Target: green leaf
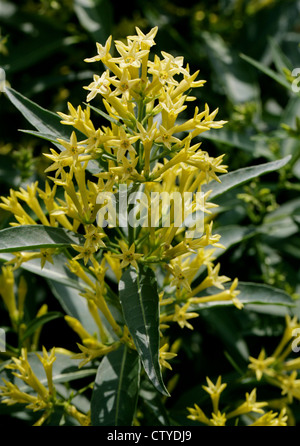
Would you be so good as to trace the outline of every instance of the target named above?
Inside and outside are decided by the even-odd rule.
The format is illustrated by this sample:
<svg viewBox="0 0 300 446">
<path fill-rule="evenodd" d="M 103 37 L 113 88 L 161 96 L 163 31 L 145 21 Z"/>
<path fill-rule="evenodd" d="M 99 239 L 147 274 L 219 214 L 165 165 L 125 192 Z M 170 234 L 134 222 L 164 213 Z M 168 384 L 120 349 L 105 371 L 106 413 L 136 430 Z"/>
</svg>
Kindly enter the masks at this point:
<svg viewBox="0 0 300 446">
<path fill-rule="evenodd" d="M 216 248 L 214 252 L 214 257 L 216 258 L 220 256 L 224 253 L 231 247 L 253 236 L 258 232 L 254 229 L 243 226 L 235 225 L 222 226 L 224 227 L 217 228 L 215 232 L 221 236 L 220 243 L 224 245 L 225 249 L 221 248 Z"/>
<path fill-rule="evenodd" d="M 223 128 L 219 129 L 211 129 L 207 132 L 203 132 L 199 137 L 210 140 L 214 142 L 233 147 L 240 149 L 256 157 L 265 156 L 268 160 L 273 155 L 268 149 L 265 144 L 260 141 L 253 140 L 247 134 L 234 131 Z"/>
<path fill-rule="evenodd" d="M 249 282 L 239 282 L 237 289 L 241 293 L 236 297 L 245 305 L 253 304 L 266 305 L 277 305 L 289 307 L 293 307 L 295 304 L 289 294 L 282 290 L 278 288 L 273 287 L 269 285 Z M 204 308 L 216 306 L 221 306 L 234 305 L 230 299 L 229 301 L 218 301 L 205 303 L 201 304 L 201 303 L 191 306 L 194 311 Z M 211 287 L 201 294 L 206 295 L 214 294 L 218 292 L 215 287 Z M 225 289 L 230 289 L 230 283 L 224 285 Z"/>
<path fill-rule="evenodd" d="M 61 119 L 58 115 L 54 113 L 43 108 L 34 102 L 30 100 L 15 90 L 7 87 L 5 90 L 5 92 L 8 98 L 12 103 L 22 114 L 27 120 L 31 124 L 40 132 L 50 135 L 55 139 L 57 138 L 68 139 L 70 138 L 73 128 L 70 128 L 70 126 L 63 125 L 60 123 Z"/>
<path fill-rule="evenodd" d="M 78 277 L 71 273 L 69 269 L 66 266 L 66 256 L 62 254 L 58 254 L 53 257 L 53 264 L 47 261 L 42 269 L 40 259 L 34 259 L 24 263 L 19 267 L 40 276 L 82 291 L 84 290 L 84 284 Z M 13 259 L 14 255 L 10 253 L 0 253 L 0 260 L 9 261 Z"/>
<path fill-rule="evenodd" d="M 89 106 L 90 109 L 94 111 L 101 116 L 107 120 L 118 126 L 122 126 L 121 122 L 114 118 L 109 115 L 98 108 L 93 106 L 89 104 L 83 103 L 88 106 Z"/>
<path fill-rule="evenodd" d="M 29 134 L 45 140 L 52 142 L 56 145 L 58 146 L 58 144 L 55 135 L 47 133 L 43 133 L 38 131 L 22 129 L 18 130 L 21 131 L 23 133 Z M 59 145 L 61 148 L 62 150 L 63 148 L 63 146 Z"/>
<path fill-rule="evenodd" d="M 288 293 L 278 288 L 269 285 L 247 282 L 239 282 L 238 287 L 240 294 L 238 298 L 242 303 L 247 304 L 252 304 L 275 305 L 294 306 L 294 302 Z"/>
<path fill-rule="evenodd" d="M 97 426 L 128 426 L 132 425 L 133 419 L 135 413 L 139 388 L 140 374 L 140 362 L 138 354 L 133 350 L 129 350 L 127 346 L 123 345 L 117 350 L 110 353 L 104 357 L 98 369 L 94 385 L 91 403 L 91 417 L 92 425 Z"/>
<path fill-rule="evenodd" d="M 34 333 L 38 328 L 42 326 L 46 323 L 53 320 L 58 318 L 63 317 L 63 314 L 59 312 L 53 312 L 48 312 L 45 314 L 32 320 L 27 326 L 27 327 L 24 333 L 23 332 L 22 341 L 23 341 Z"/>
<path fill-rule="evenodd" d="M 142 403 L 141 410 L 144 415 L 144 420 L 147 419 L 147 425 L 157 426 L 158 425 L 165 426 L 169 426 L 171 425 L 166 408 L 165 409 L 164 403 L 161 399 L 160 394 L 158 394 L 152 385 L 149 381 L 144 381 L 141 386 L 139 394 L 139 405 Z"/>
<path fill-rule="evenodd" d="M 77 137 L 83 140 L 86 139 L 86 135 L 74 128 L 75 127 L 61 124 L 61 117 L 58 115 L 50 111 L 43 108 L 27 98 L 20 93 L 13 89 L 6 87 L 5 90 L 8 98 L 16 108 L 20 111 L 30 124 L 31 124 L 39 131 L 37 132 L 22 130 L 22 132 L 30 133 L 36 136 L 54 143 L 59 150 L 63 149 L 62 145 L 57 142 L 57 138 L 65 140 L 69 140 L 73 130 L 77 135 Z M 99 173 L 100 169 L 98 164 L 95 160 L 90 160 L 86 169 L 93 174 Z"/>
<path fill-rule="evenodd" d="M 69 246 L 72 244 L 77 244 L 84 243 L 81 236 L 63 228 L 57 228 L 41 225 L 22 225 L 4 229 L 0 231 L 0 253 L 5 252 L 13 252 L 44 248 L 60 248 Z"/>
<path fill-rule="evenodd" d="M 273 70 L 252 58 L 244 54 L 240 54 L 240 57 L 244 60 L 258 69 L 284 87 L 290 91 L 291 91 L 291 83 L 289 83 L 283 75 L 277 73 Z"/>
<path fill-rule="evenodd" d="M 104 44 L 108 37 L 111 32 L 112 12 L 112 6 L 110 2 L 106 0 L 74 0 L 74 10 L 80 23 L 83 27 L 92 37 L 94 41 L 99 42 Z"/>
<path fill-rule="evenodd" d="M 235 187 L 243 184 L 249 180 L 257 177 L 279 169 L 284 166 L 290 161 L 291 157 L 290 154 L 282 159 L 254 166 L 239 169 L 235 171 L 225 174 L 219 176 L 221 183 L 214 181 L 208 184 L 203 186 L 203 193 L 207 192 L 208 190 L 212 190 L 212 192 L 209 196 L 209 199 L 215 198 Z"/>
<path fill-rule="evenodd" d="M 140 268 L 139 274 L 133 267 L 129 267 L 123 274 L 119 284 L 119 294 L 125 320 L 146 372 L 154 387 L 163 394 L 169 396 L 169 394 L 163 382 L 159 361 L 159 343 L 160 339 L 159 332 L 159 298 L 157 290 L 156 279 L 153 271 L 149 268 Z"/>
</svg>

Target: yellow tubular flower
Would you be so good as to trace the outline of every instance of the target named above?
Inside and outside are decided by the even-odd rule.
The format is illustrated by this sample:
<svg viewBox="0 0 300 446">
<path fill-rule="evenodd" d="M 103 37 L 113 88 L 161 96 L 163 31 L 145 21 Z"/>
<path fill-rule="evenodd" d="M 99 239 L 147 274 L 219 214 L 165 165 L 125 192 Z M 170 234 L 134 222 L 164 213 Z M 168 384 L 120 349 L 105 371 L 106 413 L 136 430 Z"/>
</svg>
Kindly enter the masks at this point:
<svg viewBox="0 0 300 446">
<path fill-rule="evenodd" d="M 122 252 L 122 254 L 111 254 L 111 257 L 116 258 L 122 260 L 122 261 L 119 267 L 124 268 L 130 264 L 135 268 L 138 269 L 138 267 L 137 260 L 142 257 L 143 257 L 143 254 L 139 253 L 135 253 L 135 247 L 134 242 L 129 248 L 123 240 L 120 240 L 119 243 L 120 248 Z"/>
<path fill-rule="evenodd" d="M 209 378 L 210 377 L 206 377 L 207 382 L 208 386 L 202 386 L 205 391 L 210 395 L 212 402 L 214 415 L 219 413 L 219 402 L 220 396 L 223 391 L 227 386 L 227 384 L 225 383 L 221 384 L 221 376 L 219 376 L 215 385 L 213 383 Z"/>
<path fill-rule="evenodd" d="M 8 266 L 2 266 L 2 273 L 0 276 L 0 294 L 9 313 L 10 318 L 12 323 L 15 328 L 19 319 L 19 312 L 17 308 L 15 296 L 14 291 L 14 285 L 15 281 L 14 280 L 13 269 L 10 265 Z"/>
</svg>

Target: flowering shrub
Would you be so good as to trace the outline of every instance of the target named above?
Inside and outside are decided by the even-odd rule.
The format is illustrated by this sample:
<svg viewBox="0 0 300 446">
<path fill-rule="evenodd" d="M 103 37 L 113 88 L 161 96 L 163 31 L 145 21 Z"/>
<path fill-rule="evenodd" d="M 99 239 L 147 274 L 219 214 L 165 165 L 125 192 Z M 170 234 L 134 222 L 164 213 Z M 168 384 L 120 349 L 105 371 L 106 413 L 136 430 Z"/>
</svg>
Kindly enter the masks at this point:
<svg viewBox="0 0 300 446">
<path fill-rule="evenodd" d="M 240 312 L 247 303 L 292 305 L 292 299 L 285 293 L 255 284 L 238 284 L 238 278 L 221 275 L 221 266 L 217 260 L 219 251 L 227 248 L 213 226 L 216 204 L 211 200 L 237 185 L 284 166 L 291 157 L 228 173 L 222 156 L 212 157 L 203 148 L 199 137 L 203 132 L 224 127 L 225 121 L 216 119 L 218 109 L 211 111 L 206 103 L 196 105 L 190 114 L 193 89 L 203 87 L 206 81 L 198 80 L 199 72 L 192 73 L 182 57 L 164 53 L 151 57 L 157 31 L 156 26 L 146 35 L 138 27 L 136 35 L 127 37 L 127 42 L 115 41 L 117 56 L 113 55 L 112 36 L 102 45 L 97 42 L 97 56 L 85 59 L 86 63 L 103 62 L 104 72 L 93 75 L 93 81 L 84 88 L 87 92 L 86 104 L 75 106 L 68 102 L 69 113 L 58 113 L 59 117 L 41 108 L 11 88 L 6 89 L 7 96 L 37 129 L 36 135 L 53 143 L 54 147 L 45 156 L 50 162 L 46 169 L 47 179 L 43 187 L 37 181 L 1 197 L 1 208 L 15 216 L 11 226 L 0 231 L 0 250 L 6 263 L 2 266 L 0 293 L 9 316 L 15 344 L 7 344 L 5 354 L 10 358 L 1 365 L 3 383 L 1 390 L 2 403 L 9 405 L 19 403 L 40 414 L 32 419 L 35 426 L 50 423 L 92 425 L 137 425 L 145 423 L 146 408 L 153 404 L 157 424 L 172 423 L 172 416 L 163 415 L 161 405 L 172 397 L 173 379 L 166 384 L 165 376 L 180 355 L 180 342 L 170 343 L 170 329 L 176 324 L 182 329 L 193 330 L 195 322 L 202 310 L 217 306 L 234 306 Z M 251 356 L 245 379 L 252 373 L 258 383 L 264 377 L 268 384 L 280 388 L 285 397 L 276 402 L 256 401 L 256 386 L 247 392 L 244 402 L 240 393 L 229 411 L 220 411 L 219 396 L 226 386 L 219 377 L 215 386 L 209 377 L 204 390 L 211 396 L 213 411 L 207 417 L 196 401 L 194 408 L 184 407 L 186 423 L 190 420 L 210 425 L 223 425 L 237 419 L 244 425 L 286 425 L 289 418 L 288 407 L 294 398 L 299 399 L 297 373 L 299 361 L 285 360 L 292 348 L 283 349 L 293 338 L 292 328 L 299 328 L 297 320 L 287 320 L 287 332 L 273 355 L 266 357 L 263 349 L 257 360 Z M 63 339 L 49 351 L 39 342 L 42 325 L 62 315 L 42 306 L 33 321 L 28 316 L 26 306 L 30 298 L 26 279 L 18 274 L 21 268 L 48 277 L 64 311 L 65 325 L 78 336 L 71 349 Z M 75 381 L 75 389 L 62 384 Z M 275 413 L 267 406 L 279 408 Z"/>
</svg>

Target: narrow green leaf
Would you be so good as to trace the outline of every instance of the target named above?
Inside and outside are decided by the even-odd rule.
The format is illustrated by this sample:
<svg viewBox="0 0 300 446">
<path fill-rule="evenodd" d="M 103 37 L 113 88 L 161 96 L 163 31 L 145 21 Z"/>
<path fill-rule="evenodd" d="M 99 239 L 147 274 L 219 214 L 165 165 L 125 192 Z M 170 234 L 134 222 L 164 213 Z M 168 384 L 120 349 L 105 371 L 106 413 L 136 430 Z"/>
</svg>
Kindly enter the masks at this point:
<svg viewBox="0 0 300 446">
<path fill-rule="evenodd" d="M 26 250 L 45 248 L 58 248 L 70 246 L 72 244 L 79 244 L 83 242 L 81 236 L 63 228 L 57 228 L 41 225 L 22 225 L 4 229 L 0 231 L 0 253 L 5 252 L 14 252 Z"/>
<path fill-rule="evenodd" d="M 98 108 L 93 106 L 89 104 L 83 103 L 86 105 L 92 110 L 94 111 L 101 116 L 107 120 L 111 122 L 116 125 L 121 126 L 123 125 L 116 119 L 112 117 Z"/>
<path fill-rule="evenodd" d="M 145 381 L 141 384 L 141 388 L 139 393 L 140 403 L 142 403 L 142 411 L 149 424 L 150 421 L 152 425 L 170 426 L 171 424 L 166 408 L 160 396 L 149 381 Z"/>
<path fill-rule="evenodd" d="M 254 140 L 250 137 L 244 133 L 242 133 L 222 128 L 220 129 L 211 129 L 207 132 L 203 132 L 200 136 L 200 138 L 211 140 L 211 141 L 232 147 L 235 147 L 253 155 L 255 157 L 265 156 L 268 160 L 273 155 L 263 142 Z"/>
<path fill-rule="evenodd" d="M 5 92 L 8 98 L 12 103 L 22 114 L 27 120 L 31 124 L 39 131 L 46 134 L 51 135 L 54 139 L 59 138 L 65 139 L 69 139 L 71 135 L 73 129 L 60 123 L 61 119 L 58 115 L 50 111 L 49 111 L 30 100 L 15 90 L 7 87 L 5 90 Z"/>
<path fill-rule="evenodd" d="M 268 305 L 277 305 L 281 306 L 292 307 L 295 305 L 292 299 L 289 294 L 282 290 L 265 284 L 254 283 L 250 282 L 239 282 L 237 289 L 241 293 L 236 297 L 245 305 L 251 304 Z M 191 308 L 195 311 L 199 310 L 203 308 L 218 306 L 222 306 L 233 305 L 232 300 L 226 301 L 217 301 L 193 305 Z M 213 287 L 208 289 L 204 292 L 202 294 L 208 295 L 217 293 L 217 289 Z M 230 287 L 230 283 L 223 286 L 227 289 Z"/>
<path fill-rule="evenodd" d="M 58 318 L 63 317 L 63 314 L 59 312 L 49 312 L 47 313 L 34 319 L 28 324 L 26 329 L 24 333 L 23 332 L 22 341 L 23 341 L 30 336 L 39 328 L 48 322 Z"/>
<path fill-rule="evenodd" d="M 221 183 L 214 181 L 208 184 L 203 186 L 203 192 L 207 192 L 208 190 L 212 190 L 212 192 L 209 196 L 209 199 L 215 198 L 235 187 L 243 184 L 249 180 L 268 173 L 279 169 L 284 166 L 290 161 L 291 157 L 290 154 L 282 159 L 254 166 L 239 169 L 235 171 L 225 174 L 219 176 Z"/>
<path fill-rule="evenodd" d="M 123 274 L 119 284 L 119 294 L 124 316 L 125 322 L 129 330 L 141 359 L 145 370 L 154 387 L 163 394 L 169 396 L 169 394 L 163 382 L 159 361 L 159 298 L 157 290 L 155 275 L 150 268 L 140 268 L 139 274 L 133 267 L 129 267 Z"/>
<path fill-rule="evenodd" d="M 53 142 L 58 149 L 62 150 L 62 145 L 57 142 L 57 138 L 65 140 L 69 140 L 72 132 L 75 131 L 77 137 L 83 140 L 86 139 L 86 135 L 74 128 L 75 127 L 61 124 L 61 116 L 43 108 L 27 98 L 15 90 L 7 87 L 5 90 L 8 98 L 22 114 L 32 126 L 36 128 L 38 132 L 22 130 L 22 132 L 26 132 L 47 140 Z M 99 173 L 100 169 L 98 164 L 95 160 L 90 160 L 86 169 L 93 174 Z"/>
<path fill-rule="evenodd" d="M 91 417 L 92 425 L 97 426 L 131 426 L 136 408 L 140 378 L 140 362 L 138 354 L 133 350 L 129 350 L 127 346 L 123 345 L 117 350 L 110 353 L 103 358 L 98 369 L 93 390 L 91 402 Z"/>
<path fill-rule="evenodd" d="M 53 257 L 53 263 L 46 262 L 43 268 L 41 268 L 41 259 L 34 259 L 26 262 L 21 265 L 20 268 L 45 278 L 50 279 L 58 283 L 63 284 L 75 289 L 83 291 L 84 289 L 84 283 L 76 276 L 70 272 L 66 265 L 66 258 L 64 254 L 58 254 Z M 10 253 L 0 253 L 0 260 L 9 261 L 13 259 L 14 255 Z"/>
<path fill-rule="evenodd" d="M 290 91 L 291 91 L 291 84 L 286 80 L 284 76 L 277 73 L 273 70 L 252 58 L 244 54 L 240 54 L 240 57 L 258 69 L 284 87 Z"/>
<path fill-rule="evenodd" d="M 54 143 L 56 146 L 60 146 L 61 150 L 64 147 L 57 143 L 56 137 L 52 134 L 39 132 L 40 131 L 29 130 L 23 129 L 19 129 L 19 131 L 21 131 L 23 133 L 29 134 L 37 137 Z"/>
<path fill-rule="evenodd" d="M 218 228 L 215 232 L 221 236 L 220 243 L 226 248 L 216 248 L 214 252 L 214 257 L 216 258 L 220 256 L 224 253 L 231 247 L 237 244 L 242 242 L 242 241 L 254 236 L 258 232 L 254 229 L 237 225 L 230 225 Z"/>
<path fill-rule="evenodd" d="M 240 295 L 237 297 L 245 304 L 254 304 L 275 305 L 294 306 L 294 302 L 288 293 L 278 288 L 269 285 L 256 283 L 246 282 L 239 282 L 238 287 L 240 291 Z"/>
</svg>

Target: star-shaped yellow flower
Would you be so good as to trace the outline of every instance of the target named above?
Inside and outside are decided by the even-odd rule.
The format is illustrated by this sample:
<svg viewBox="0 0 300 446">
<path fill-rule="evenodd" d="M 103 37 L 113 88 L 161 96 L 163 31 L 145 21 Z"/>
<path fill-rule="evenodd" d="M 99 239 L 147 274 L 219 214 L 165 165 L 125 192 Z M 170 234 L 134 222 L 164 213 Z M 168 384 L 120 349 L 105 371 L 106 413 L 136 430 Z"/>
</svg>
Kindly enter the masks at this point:
<svg viewBox="0 0 300 446">
<path fill-rule="evenodd" d="M 120 241 L 119 243 L 120 249 L 121 247 L 122 254 L 112 254 L 111 257 L 117 258 L 121 260 L 122 260 L 120 267 L 123 268 L 127 267 L 128 265 L 132 265 L 135 269 L 139 269 L 138 268 L 137 260 L 143 256 L 143 254 L 139 253 L 135 253 L 135 247 L 134 242 L 128 249 L 128 245 L 123 241 Z"/>
</svg>

